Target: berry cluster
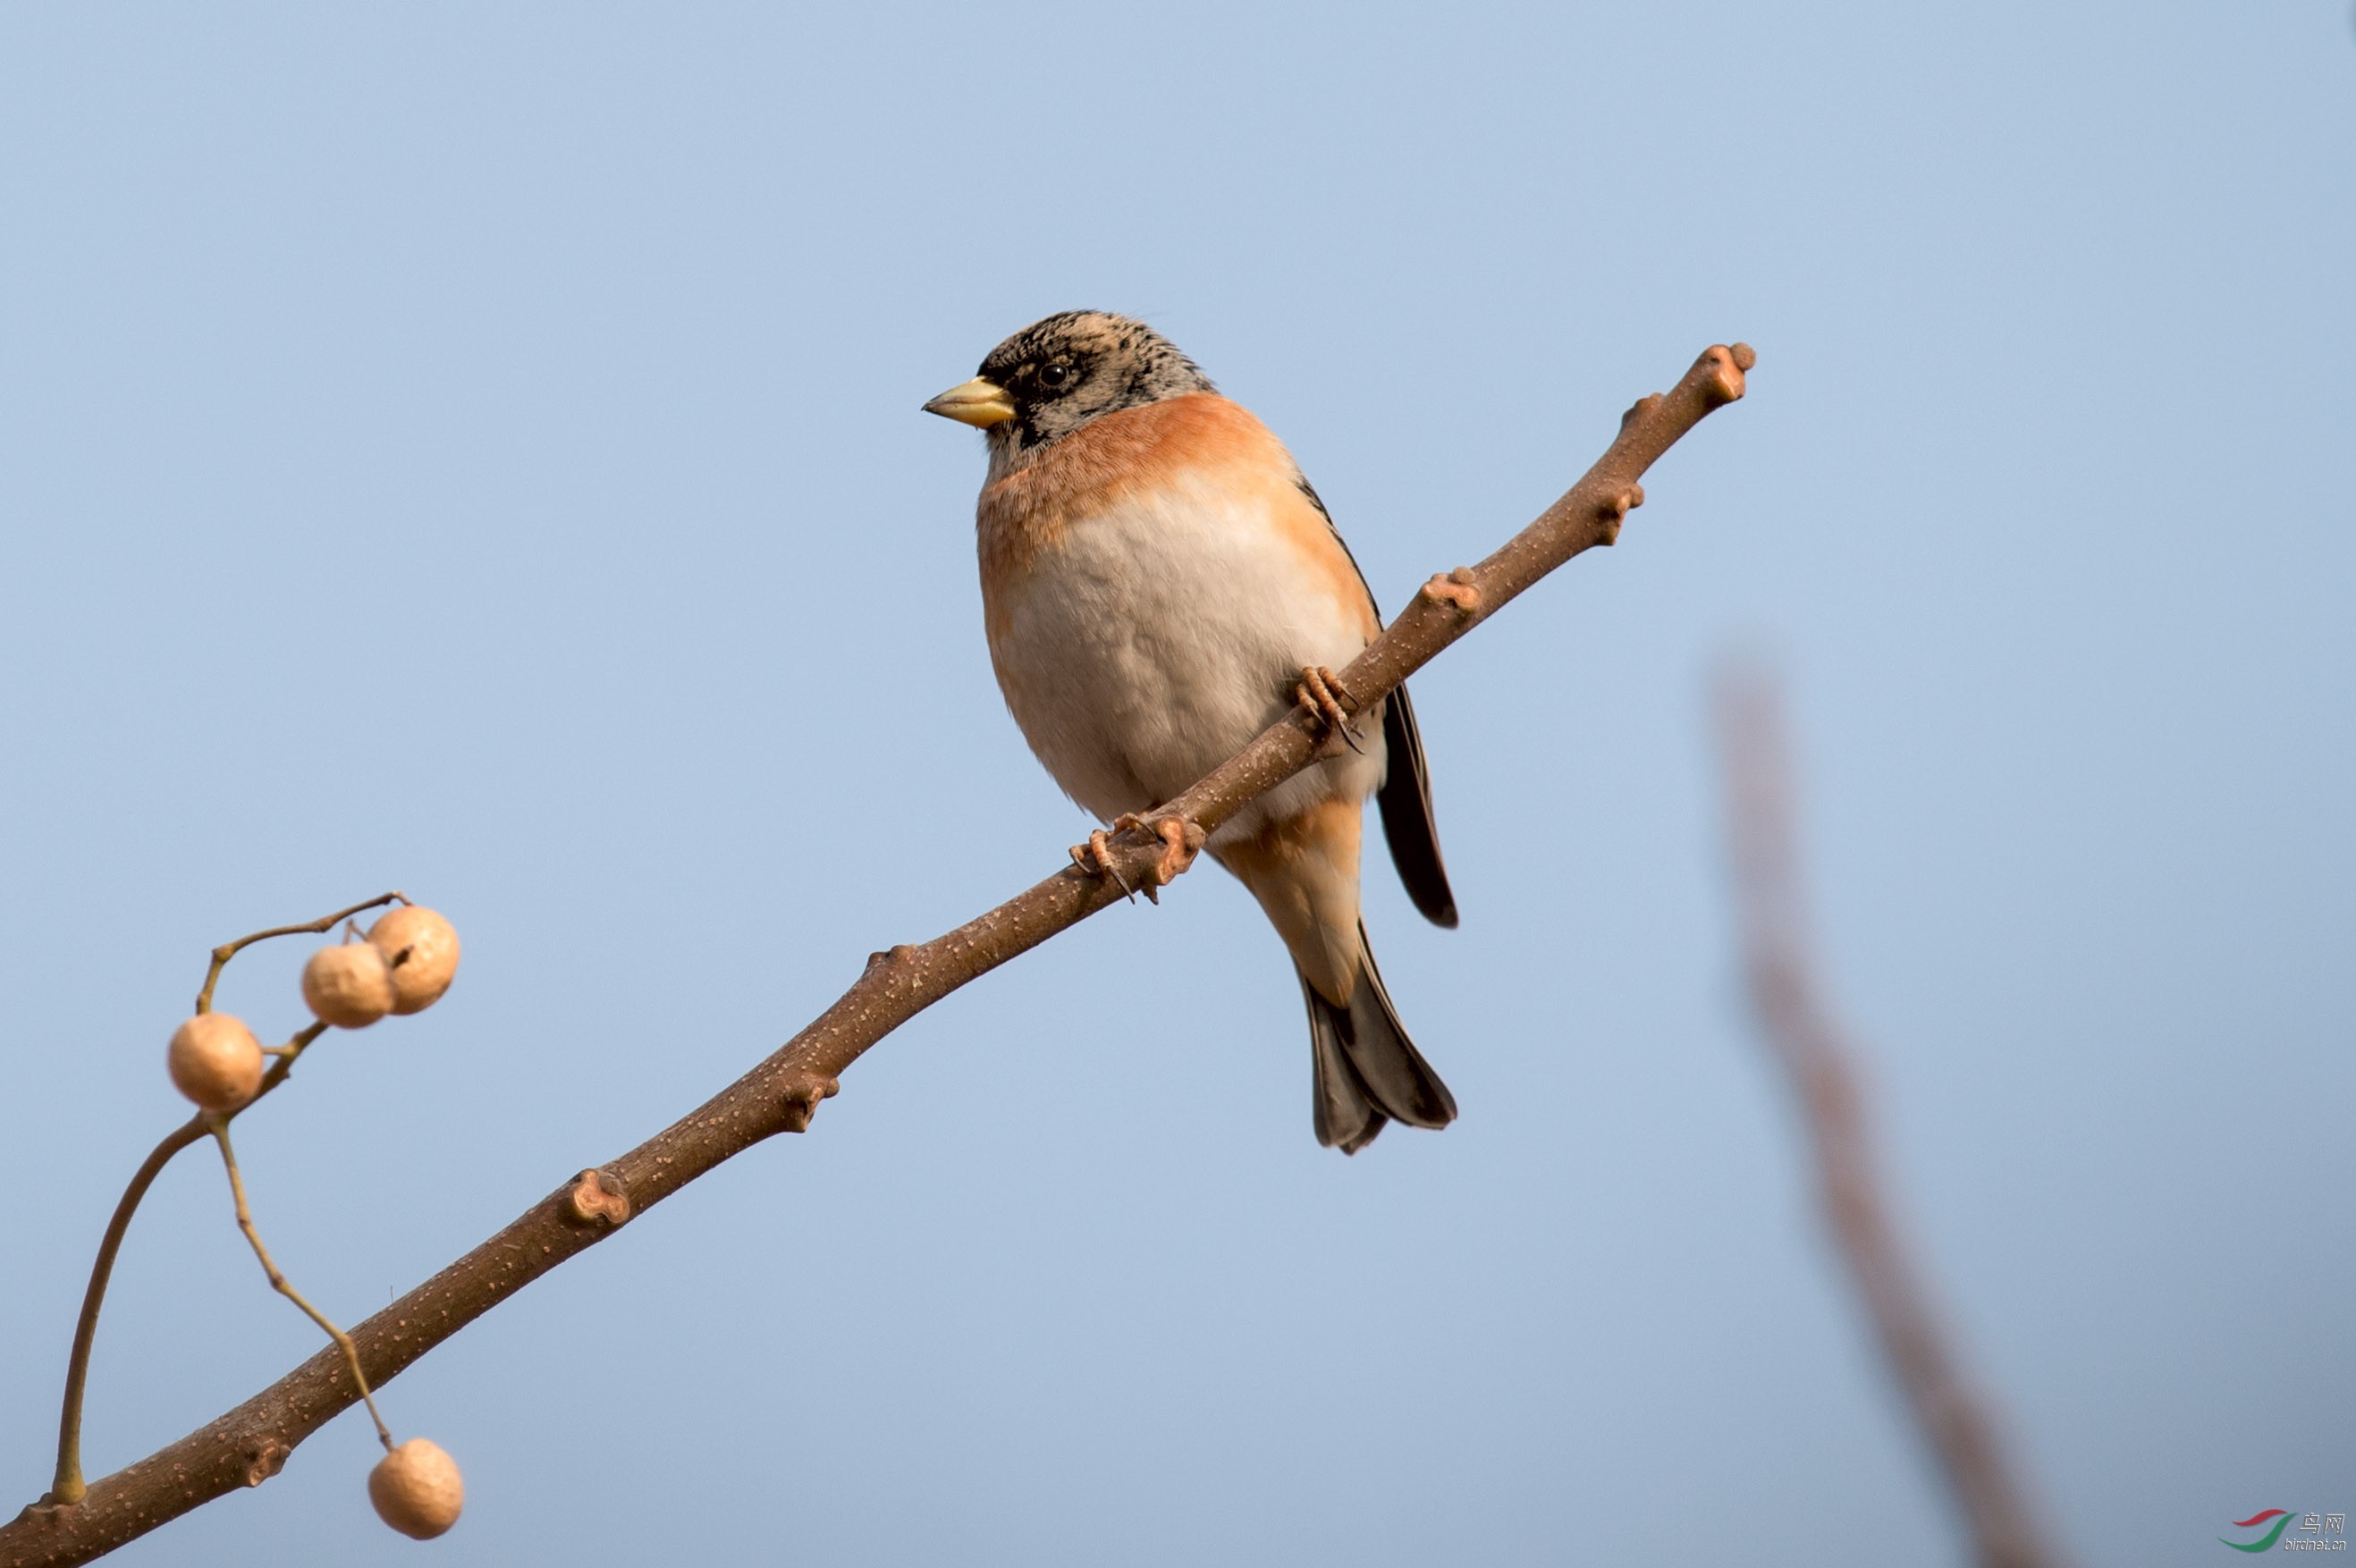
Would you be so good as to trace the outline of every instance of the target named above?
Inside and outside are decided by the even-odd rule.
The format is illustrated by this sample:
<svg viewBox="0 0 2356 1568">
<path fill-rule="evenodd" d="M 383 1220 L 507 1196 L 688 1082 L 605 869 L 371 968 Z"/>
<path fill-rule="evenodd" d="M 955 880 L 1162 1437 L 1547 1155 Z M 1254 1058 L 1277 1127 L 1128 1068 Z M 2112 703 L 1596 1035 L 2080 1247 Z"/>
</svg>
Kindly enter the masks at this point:
<svg viewBox="0 0 2356 1568">
<path fill-rule="evenodd" d="M 391 1528 L 416 1539 L 432 1539 L 452 1528 L 463 1508 L 464 1486 L 457 1465 L 440 1445 L 419 1436 L 396 1445 L 381 1419 L 349 1338 L 294 1291 L 269 1256 L 254 1227 L 229 1136 L 228 1119 L 273 1086 L 271 1058 L 285 1067 L 327 1028 L 366 1029 L 390 1015 L 413 1015 L 436 1002 L 451 986 L 459 962 L 460 944 L 453 924 L 436 912 L 402 901 L 361 934 L 347 919 L 345 941 L 314 952 L 301 974 L 302 997 L 317 1022 L 284 1046 L 266 1050 L 241 1019 L 209 1008 L 212 982 L 241 943 L 219 951 L 198 1011 L 174 1030 L 166 1060 L 172 1084 L 198 1108 L 206 1130 L 219 1142 L 236 1200 L 239 1222 L 275 1289 L 291 1299 L 338 1343 L 387 1453 L 370 1472 L 367 1489 L 377 1513 Z"/>
<path fill-rule="evenodd" d="M 455 930 L 442 915 L 419 906 L 404 905 L 380 918 L 362 941 L 349 941 L 315 952 L 302 973 L 302 993 L 310 1011 L 324 1024 L 345 1029 L 368 1028 L 389 1014 L 413 1015 L 439 999 L 454 979 L 461 950 Z M 189 1018 L 172 1035 L 167 1054 L 168 1073 L 179 1092 L 204 1111 L 222 1114 L 241 1108 L 260 1093 L 269 1055 L 248 1026 L 232 1015 L 207 1010 Z"/>
</svg>

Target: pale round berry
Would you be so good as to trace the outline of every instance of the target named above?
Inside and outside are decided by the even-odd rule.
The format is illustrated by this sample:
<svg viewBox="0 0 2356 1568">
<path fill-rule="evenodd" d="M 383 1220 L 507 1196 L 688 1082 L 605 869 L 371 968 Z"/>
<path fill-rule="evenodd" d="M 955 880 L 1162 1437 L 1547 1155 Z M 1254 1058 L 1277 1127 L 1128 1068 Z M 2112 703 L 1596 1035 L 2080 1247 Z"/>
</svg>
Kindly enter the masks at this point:
<svg viewBox="0 0 2356 1568">
<path fill-rule="evenodd" d="M 228 1113 L 252 1101 L 259 1091 L 266 1065 L 263 1051 L 251 1030 L 238 1018 L 217 1011 L 192 1016 L 173 1033 L 167 1051 L 167 1068 L 174 1085 L 187 1098 L 206 1111 Z"/>
<path fill-rule="evenodd" d="M 393 974 L 382 951 L 370 942 L 356 942 L 323 948 L 313 954 L 302 972 L 301 985 L 305 1001 L 316 1017 L 329 1025 L 348 1029 L 367 1028 L 393 1009 L 396 999 Z"/>
<path fill-rule="evenodd" d="M 444 1449 L 428 1439 L 414 1436 L 392 1448 L 370 1471 L 368 1491 L 378 1516 L 396 1531 L 419 1541 L 434 1538 L 448 1531 L 460 1516 L 464 1501 L 464 1486 L 458 1466 Z"/>
<path fill-rule="evenodd" d="M 391 1011 L 400 1015 L 414 1014 L 432 1005 L 449 988 L 460 959 L 460 943 L 452 924 L 436 912 L 415 906 L 402 906 L 384 915 L 367 934 L 390 965 L 395 998 Z"/>
</svg>

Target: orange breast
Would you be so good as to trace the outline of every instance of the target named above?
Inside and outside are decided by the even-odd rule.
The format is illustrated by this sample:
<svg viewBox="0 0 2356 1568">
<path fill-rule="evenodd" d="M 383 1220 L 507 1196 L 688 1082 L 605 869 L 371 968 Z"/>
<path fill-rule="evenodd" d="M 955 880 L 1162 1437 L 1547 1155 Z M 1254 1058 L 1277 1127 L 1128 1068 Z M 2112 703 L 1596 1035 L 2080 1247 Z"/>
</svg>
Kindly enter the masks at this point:
<svg viewBox="0 0 2356 1568">
<path fill-rule="evenodd" d="M 1140 494 L 1161 486 L 1183 472 L 1222 471 L 1238 486 L 1290 485 L 1293 464 L 1281 444 L 1252 413 L 1215 393 L 1195 393 L 1107 414 L 1044 449 L 1031 464 L 983 487 L 978 515 L 985 585 L 995 573 L 1023 571 L 1039 549 L 1051 549 L 1067 528 Z"/>
</svg>

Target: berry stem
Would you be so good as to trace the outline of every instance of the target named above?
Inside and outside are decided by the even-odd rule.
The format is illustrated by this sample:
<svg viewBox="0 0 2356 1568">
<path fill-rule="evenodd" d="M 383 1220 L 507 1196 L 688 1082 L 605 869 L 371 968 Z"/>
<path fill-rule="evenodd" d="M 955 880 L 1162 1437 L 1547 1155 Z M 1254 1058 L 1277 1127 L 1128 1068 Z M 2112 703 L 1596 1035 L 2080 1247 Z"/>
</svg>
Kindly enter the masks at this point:
<svg viewBox="0 0 2356 1568">
<path fill-rule="evenodd" d="M 80 1462 L 80 1440 L 88 1368 L 99 1315 L 113 1264 L 130 1221 L 152 1183 L 174 1156 L 206 1135 L 205 1117 L 200 1114 L 166 1136 L 141 1164 L 119 1201 L 103 1235 L 80 1311 L 69 1363 L 60 1423 L 58 1458 L 52 1488 L 45 1501 L 59 1504 L 78 1503 L 87 1490 Z"/>
<path fill-rule="evenodd" d="M 398 889 L 311 923 L 277 927 L 256 932 L 212 949 L 208 975 L 197 997 L 195 1011 L 200 1015 L 210 1010 L 213 991 L 227 964 L 241 950 L 262 941 L 292 934 L 317 934 L 330 932 L 337 923 L 362 912 L 397 901 L 405 905 L 412 901 Z"/>
<path fill-rule="evenodd" d="M 209 1129 L 219 1147 L 234 1200 L 237 1222 L 263 1269 L 272 1287 L 288 1299 L 334 1340 L 343 1352 L 356 1385 L 376 1427 L 380 1443 L 389 1454 L 393 1448 L 392 1438 L 369 1390 L 354 1343 L 348 1335 L 297 1292 L 272 1259 L 253 1222 L 225 1116 L 210 1116 Z"/>
</svg>

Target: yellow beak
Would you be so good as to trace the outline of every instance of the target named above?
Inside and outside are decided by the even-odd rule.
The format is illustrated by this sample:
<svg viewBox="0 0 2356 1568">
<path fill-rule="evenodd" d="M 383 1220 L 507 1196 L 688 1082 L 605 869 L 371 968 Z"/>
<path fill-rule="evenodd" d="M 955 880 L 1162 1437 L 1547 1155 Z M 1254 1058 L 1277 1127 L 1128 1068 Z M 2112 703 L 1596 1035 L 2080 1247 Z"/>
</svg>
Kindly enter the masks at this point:
<svg viewBox="0 0 2356 1568">
<path fill-rule="evenodd" d="M 923 405 L 924 411 L 980 428 L 987 428 L 1016 418 L 1016 410 L 1007 391 L 986 378 L 977 377 L 937 396 Z"/>
</svg>

